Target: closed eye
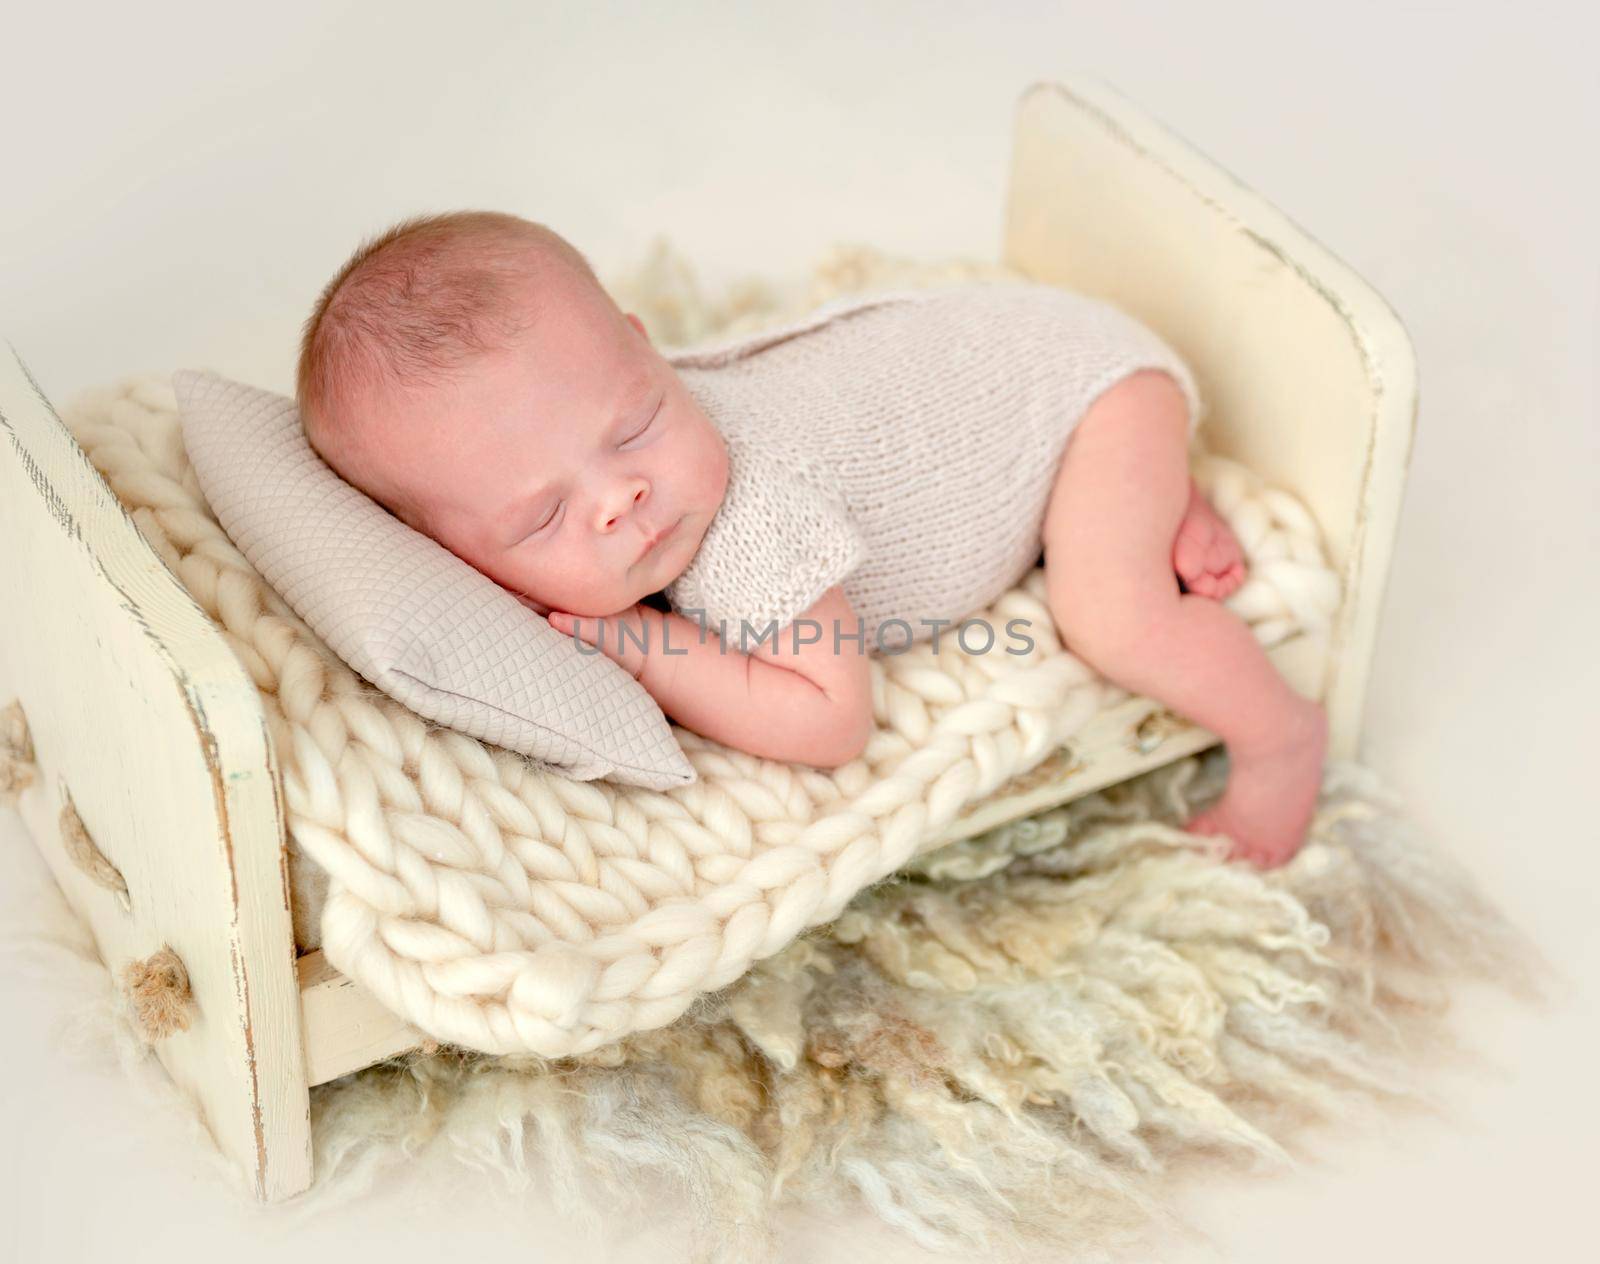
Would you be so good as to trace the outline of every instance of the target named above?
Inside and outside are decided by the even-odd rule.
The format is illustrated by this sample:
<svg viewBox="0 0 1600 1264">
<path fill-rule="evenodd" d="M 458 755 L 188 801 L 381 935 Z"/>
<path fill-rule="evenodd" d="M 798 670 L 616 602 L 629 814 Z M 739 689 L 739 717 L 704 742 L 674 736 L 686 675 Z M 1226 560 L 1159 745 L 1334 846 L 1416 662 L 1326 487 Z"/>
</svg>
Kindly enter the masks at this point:
<svg viewBox="0 0 1600 1264">
<path fill-rule="evenodd" d="M 539 534 L 553 522 L 565 503 L 564 498 L 556 504 L 544 520 L 530 531 L 523 539 L 518 541 L 519 544 Z"/>
<path fill-rule="evenodd" d="M 649 421 L 642 427 L 623 441 L 621 446 L 625 445 L 644 435 L 653 425 L 659 414 L 664 399 L 658 403 L 658 404 Z"/>
</svg>

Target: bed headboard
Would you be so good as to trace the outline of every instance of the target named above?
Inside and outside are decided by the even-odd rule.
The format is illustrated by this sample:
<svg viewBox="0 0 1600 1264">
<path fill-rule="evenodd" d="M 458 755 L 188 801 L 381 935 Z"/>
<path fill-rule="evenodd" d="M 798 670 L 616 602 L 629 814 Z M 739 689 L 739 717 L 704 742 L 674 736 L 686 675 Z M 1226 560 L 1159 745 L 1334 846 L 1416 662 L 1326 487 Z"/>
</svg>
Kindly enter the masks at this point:
<svg viewBox="0 0 1600 1264">
<path fill-rule="evenodd" d="M 0 704 L 20 703 L 43 778 L 25 789 L 17 805 L 65 897 L 92 932 L 102 959 L 114 973 L 165 945 L 183 961 L 197 1016 L 188 1030 L 158 1041 L 154 1053 L 198 1104 L 220 1147 L 242 1165 L 259 1197 L 274 1197 L 306 1187 L 311 1158 L 304 1079 L 299 990 L 293 953 L 281 780 L 259 690 L 208 614 L 149 544 L 106 480 L 68 429 L 12 347 L 0 341 L 0 612 Z M 121 879 L 122 899 L 114 896 L 70 846 L 62 814 L 70 807 L 99 856 Z"/>
<path fill-rule="evenodd" d="M 1380 295 L 1288 218 L 1178 136 L 1098 80 L 1075 78 L 1030 86 L 1017 105 L 1002 258 L 1028 275 L 1108 299 L 1142 319 L 1171 342 L 1194 368 L 1207 408 L 1199 438 L 1207 449 L 1239 461 L 1302 499 L 1324 530 L 1326 547 L 1343 584 L 1344 600 L 1332 632 L 1322 698 L 1329 714 L 1331 758 L 1356 755 L 1368 676 L 1411 449 L 1417 402 L 1415 357 L 1406 329 Z"/>
</svg>

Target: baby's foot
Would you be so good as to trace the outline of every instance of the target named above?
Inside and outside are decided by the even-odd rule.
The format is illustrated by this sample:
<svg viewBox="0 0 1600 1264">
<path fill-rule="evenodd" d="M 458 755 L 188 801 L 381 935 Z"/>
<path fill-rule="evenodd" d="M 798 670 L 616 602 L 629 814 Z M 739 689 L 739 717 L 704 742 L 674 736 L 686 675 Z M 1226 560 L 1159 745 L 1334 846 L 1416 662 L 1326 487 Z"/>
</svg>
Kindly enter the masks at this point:
<svg viewBox="0 0 1600 1264">
<path fill-rule="evenodd" d="M 1172 558 L 1174 570 L 1187 591 L 1220 601 L 1229 596 L 1243 584 L 1246 574 L 1242 550 L 1234 533 L 1201 493 L 1195 481 L 1191 476 L 1189 503 L 1174 539 Z"/>
<path fill-rule="evenodd" d="M 1303 698 L 1286 726 L 1281 744 L 1259 754 L 1237 755 L 1230 749 L 1229 781 L 1221 798 L 1182 827 L 1188 832 L 1205 835 L 1224 835 L 1234 841 L 1227 858 L 1248 860 L 1259 868 L 1273 868 L 1288 861 L 1301 847 L 1318 798 L 1327 744 L 1327 716 L 1321 704 Z"/>
</svg>

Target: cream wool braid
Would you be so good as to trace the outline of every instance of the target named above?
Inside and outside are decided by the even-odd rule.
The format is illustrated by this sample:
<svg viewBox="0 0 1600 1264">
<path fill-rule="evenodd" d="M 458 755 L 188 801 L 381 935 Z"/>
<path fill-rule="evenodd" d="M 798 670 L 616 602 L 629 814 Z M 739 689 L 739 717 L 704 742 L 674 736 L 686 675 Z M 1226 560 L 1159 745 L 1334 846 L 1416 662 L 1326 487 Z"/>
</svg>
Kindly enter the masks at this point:
<svg viewBox="0 0 1600 1264">
<path fill-rule="evenodd" d="M 309 861 L 329 875 L 321 941 L 327 960 L 431 1037 L 491 1053 L 579 1054 L 680 1017 L 700 994 L 725 986 L 813 925 L 835 918 L 859 891 L 900 868 L 961 811 L 1042 762 L 1100 709 L 1124 697 L 1055 640 L 1039 568 L 983 613 L 998 627 L 1011 618 L 1029 618 L 1038 649 L 1021 668 L 1013 655 L 967 655 L 951 636 L 873 661 L 873 694 L 878 730 L 863 757 L 833 772 L 761 760 L 675 728 L 700 780 L 667 793 L 560 777 L 515 754 L 429 723 L 362 681 L 328 650 L 234 548 L 207 509 L 183 451 L 171 389 L 163 378 L 143 377 L 79 397 L 62 417 L 152 545 L 209 615 L 260 689 L 283 775 L 292 865 Z M 1338 581 L 1323 560 L 1314 523 L 1296 501 L 1230 461 L 1201 455 L 1194 474 L 1242 539 L 1252 575 L 1229 602 L 1268 646 L 1294 631 L 1327 629 L 1338 600 Z M 845 258 L 860 271 L 854 289 L 880 284 L 884 273 Z M 823 300 L 830 279 L 825 267 L 798 311 Z M 657 302 L 694 307 L 698 297 L 656 293 Z M 650 302 L 627 304 L 649 320 Z"/>
</svg>

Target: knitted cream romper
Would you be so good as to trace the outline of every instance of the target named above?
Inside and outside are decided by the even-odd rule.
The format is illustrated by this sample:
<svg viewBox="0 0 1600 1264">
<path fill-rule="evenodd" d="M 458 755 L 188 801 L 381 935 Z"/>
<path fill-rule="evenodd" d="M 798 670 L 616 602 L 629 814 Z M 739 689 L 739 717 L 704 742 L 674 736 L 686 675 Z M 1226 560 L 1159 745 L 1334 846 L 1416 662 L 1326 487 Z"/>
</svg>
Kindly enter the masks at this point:
<svg viewBox="0 0 1600 1264">
<path fill-rule="evenodd" d="M 1139 368 L 1161 368 L 1175 376 L 1188 400 L 1191 438 L 1200 419 L 1201 401 L 1188 365 L 1142 322 L 1104 302 L 1047 283 L 999 281 L 848 296 L 777 329 L 662 354 L 728 444 L 729 472 L 725 496 L 687 568 L 662 592 L 670 606 L 719 633 L 730 649 L 750 648 L 770 623 L 782 629 L 838 583 L 858 616 L 865 639 L 841 646 L 870 653 L 893 652 L 979 612 L 1040 563 L 1044 514 L 1062 453 L 1077 423 L 1098 394 Z"/>
</svg>

